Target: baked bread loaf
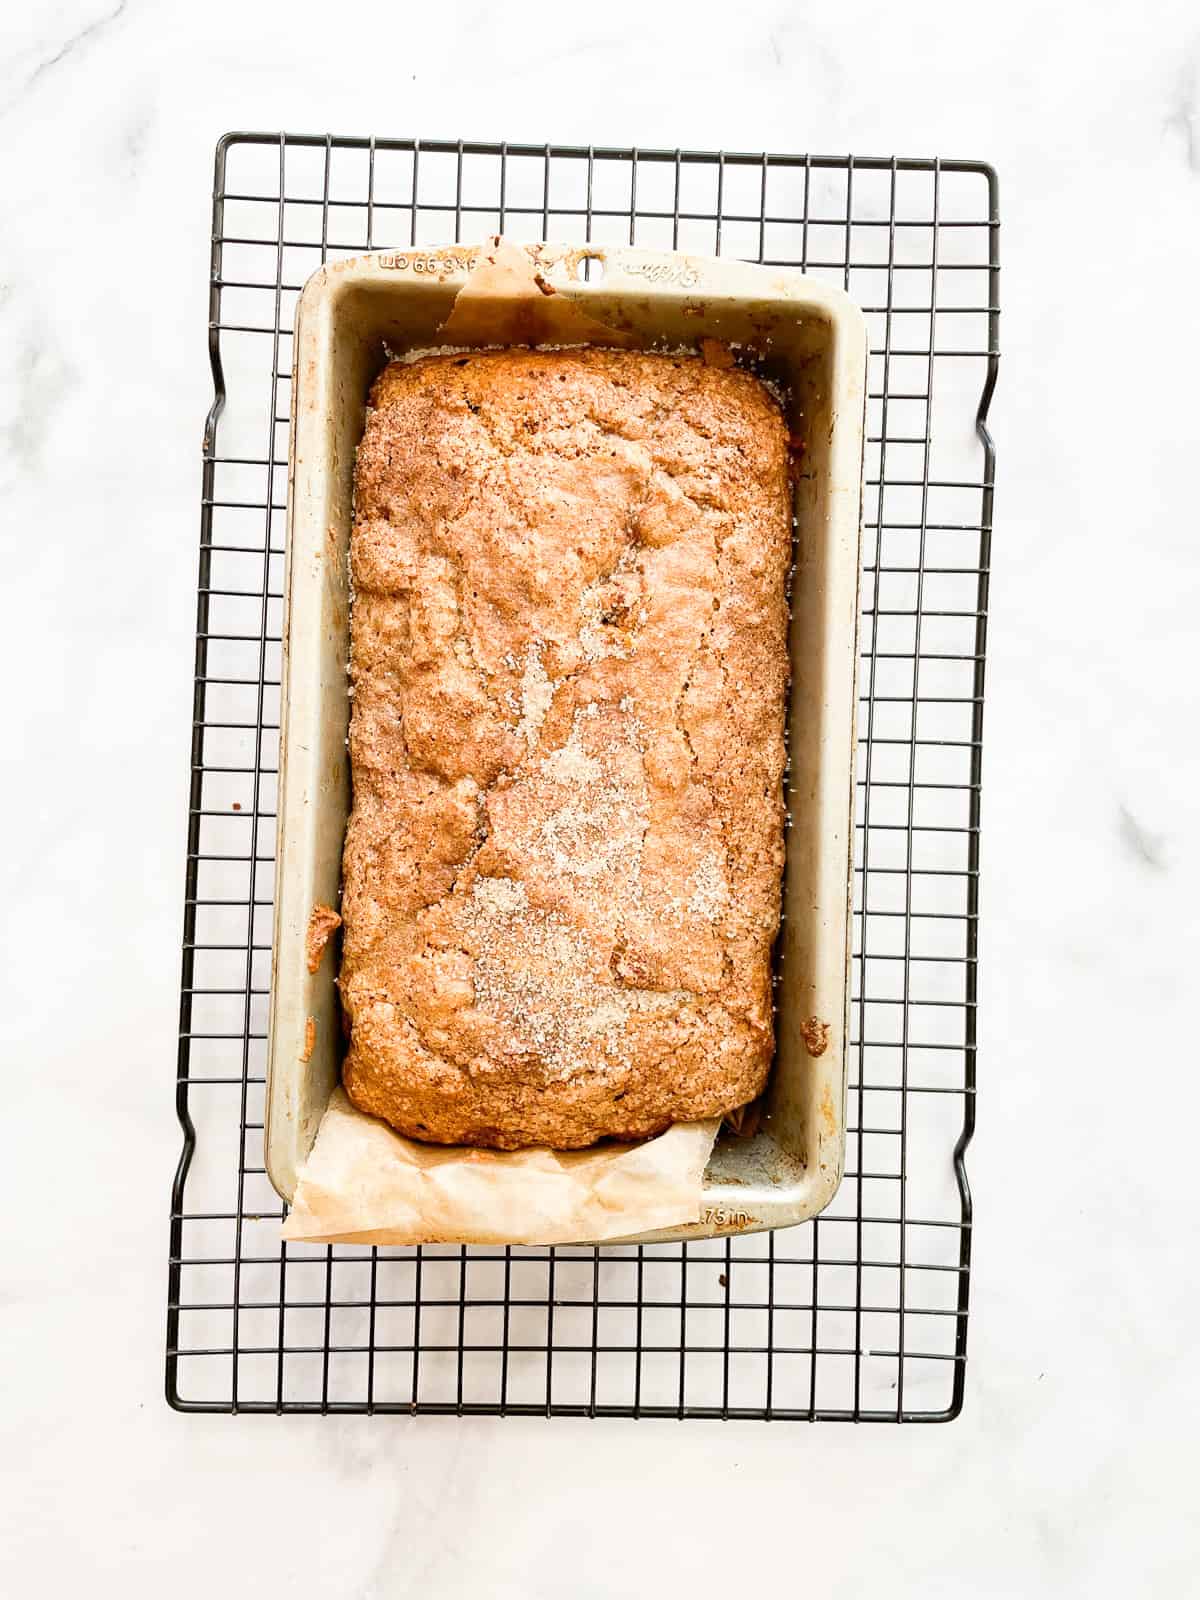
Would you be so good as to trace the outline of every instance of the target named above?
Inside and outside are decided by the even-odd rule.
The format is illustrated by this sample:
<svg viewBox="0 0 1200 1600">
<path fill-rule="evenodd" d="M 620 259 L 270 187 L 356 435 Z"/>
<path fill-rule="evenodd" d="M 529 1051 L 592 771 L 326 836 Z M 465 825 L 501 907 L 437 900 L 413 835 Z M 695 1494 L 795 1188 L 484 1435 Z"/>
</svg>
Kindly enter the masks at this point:
<svg viewBox="0 0 1200 1600">
<path fill-rule="evenodd" d="M 356 465 L 351 666 L 353 807 L 344 848 L 342 999 L 351 1034 L 343 1081 L 353 1103 L 419 1140 L 498 1147 L 584 1147 L 607 1135 L 628 1140 L 735 1108 L 761 1092 L 773 1053 L 770 954 L 780 912 L 790 504 L 787 431 L 778 405 L 752 374 L 692 357 L 590 349 L 543 351 L 512 348 L 392 362 L 376 381 Z"/>
</svg>

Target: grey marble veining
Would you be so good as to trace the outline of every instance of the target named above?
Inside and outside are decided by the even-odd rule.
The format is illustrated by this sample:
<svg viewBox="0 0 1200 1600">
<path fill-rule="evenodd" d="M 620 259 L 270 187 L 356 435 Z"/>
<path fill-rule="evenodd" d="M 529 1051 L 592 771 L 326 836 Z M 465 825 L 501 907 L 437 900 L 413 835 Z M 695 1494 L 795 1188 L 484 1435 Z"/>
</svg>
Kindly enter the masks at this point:
<svg viewBox="0 0 1200 1600">
<path fill-rule="evenodd" d="M 28 56 L 34 59 L 32 66 L 27 67 L 18 59 L 19 82 L 15 92 L 7 102 L 10 107 L 32 91 L 62 63 L 79 55 L 95 37 L 119 19 L 126 11 L 128 0 L 119 0 L 118 4 L 109 12 L 84 23 L 70 31 L 62 41 L 44 50 L 35 45 L 30 48 Z"/>
</svg>

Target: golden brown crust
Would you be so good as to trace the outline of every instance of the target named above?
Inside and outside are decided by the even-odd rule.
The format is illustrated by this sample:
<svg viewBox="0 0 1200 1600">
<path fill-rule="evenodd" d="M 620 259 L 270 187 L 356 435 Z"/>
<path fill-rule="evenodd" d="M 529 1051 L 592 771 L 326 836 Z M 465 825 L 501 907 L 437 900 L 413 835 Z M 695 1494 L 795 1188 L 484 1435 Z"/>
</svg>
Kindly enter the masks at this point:
<svg viewBox="0 0 1200 1600">
<path fill-rule="evenodd" d="M 777 405 L 751 374 L 690 358 L 591 349 L 556 352 L 513 349 L 390 364 L 377 381 L 358 459 L 352 551 L 353 806 L 344 854 L 342 999 L 352 1027 L 344 1083 L 355 1104 L 423 1140 L 502 1147 L 581 1147 L 607 1135 L 630 1139 L 744 1104 L 762 1090 L 772 1051 L 769 956 L 779 914 L 786 637 L 785 583 L 790 551 L 787 432 Z"/>
</svg>

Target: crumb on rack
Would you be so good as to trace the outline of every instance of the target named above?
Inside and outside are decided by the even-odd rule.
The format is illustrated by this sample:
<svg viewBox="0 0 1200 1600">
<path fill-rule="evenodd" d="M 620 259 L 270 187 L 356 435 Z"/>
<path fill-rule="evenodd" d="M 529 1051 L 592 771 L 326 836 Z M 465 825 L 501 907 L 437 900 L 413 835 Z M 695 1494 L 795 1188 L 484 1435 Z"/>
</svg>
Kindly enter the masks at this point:
<svg viewBox="0 0 1200 1600">
<path fill-rule="evenodd" d="M 316 1044 L 316 1021 L 311 1015 L 306 1018 L 305 1028 L 304 1047 L 298 1059 L 303 1063 L 307 1063 L 311 1058 Z"/>
</svg>

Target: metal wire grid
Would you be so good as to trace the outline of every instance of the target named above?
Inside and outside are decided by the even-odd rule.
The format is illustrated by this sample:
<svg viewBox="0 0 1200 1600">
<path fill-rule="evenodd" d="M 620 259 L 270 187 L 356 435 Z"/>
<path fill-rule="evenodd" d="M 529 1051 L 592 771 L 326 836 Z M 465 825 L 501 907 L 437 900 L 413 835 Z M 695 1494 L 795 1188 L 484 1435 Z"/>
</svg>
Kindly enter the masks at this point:
<svg viewBox="0 0 1200 1600">
<path fill-rule="evenodd" d="M 937 1421 L 957 1415 L 964 1392 L 972 1212 L 963 1156 L 974 1126 L 981 724 L 994 457 L 985 419 L 998 365 L 998 218 L 995 174 L 979 163 L 232 134 L 219 141 L 215 168 L 209 335 L 215 394 L 205 433 L 177 1106 L 185 1140 L 172 1195 L 166 1385 L 173 1407 L 209 1411 L 405 1411 Z M 291 328 L 297 291 L 319 262 L 379 247 L 470 241 L 501 229 L 515 236 L 678 248 L 796 266 L 847 287 L 871 325 L 848 1160 L 840 1194 L 819 1220 L 775 1234 L 654 1247 L 377 1249 L 280 1245 L 281 1208 L 261 1165 L 269 976 Z"/>
</svg>

